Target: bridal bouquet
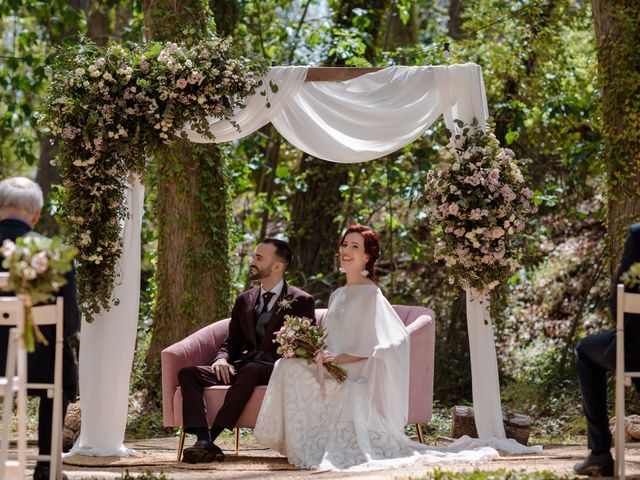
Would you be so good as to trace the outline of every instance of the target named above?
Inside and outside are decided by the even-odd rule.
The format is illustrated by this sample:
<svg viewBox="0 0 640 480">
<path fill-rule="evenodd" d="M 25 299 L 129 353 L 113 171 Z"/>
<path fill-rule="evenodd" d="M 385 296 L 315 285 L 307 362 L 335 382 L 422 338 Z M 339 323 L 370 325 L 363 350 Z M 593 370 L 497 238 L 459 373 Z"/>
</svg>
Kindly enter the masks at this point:
<svg viewBox="0 0 640 480">
<path fill-rule="evenodd" d="M 324 327 L 320 326 L 314 326 L 309 318 L 287 315 L 282 327 L 275 335 L 274 343 L 279 343 L 277 353 L 285 358 L 305 358 L 310 365 L 315 361 L 314 357 L 316 353 L 326 347 Z M 327 362 L 323 364 L 327 371 L 337 382 L 342 383 L 347 379 L 347 371 L 336 363 L 332 362 Z"/>
<path fill-rule="evenodd" d="M 511 276 L 518 266 L 523 248 L 522 233 L 526 226 L 528 217 L 537 212 L 537 206 L 532 201 L 533 192 L 527 187 L 514 152 L 507 148 L 503 148 L 490 129 L 486 132 L 482 131 L 475 120 L 470 126 L 456 120 L 457 124 L 463 129 L 461 135 L 456 135 L 453 145 L 443 148 L 440 153 L 442 162 L 427 175 L 425 198 L 429 205 L 428 210 L 441 228 L 437 229 L 438 239 L 435 254 L 436 260 L 444 260 L 449 270 L 449 282 L 465 288 L 471 288 L 487 292 Z"/>
<path fill-rule="evenodd" d="M 17 239 L 15 243 L 10 240 L 5 240 L 0 248 L 3 257 L 2 266 L 9 270 L 9 280 L 6 290 L 15 292 L 24 301 L 25 309 L 25 325 L 24 336 L 25 348 L 30 352 L 34 351 L 35 345 L 34 337 L 39 341 L 46 344 L 46 340 L 37 326 L 33 324 L 31 309 L 33 305 L 50 301 L 53 294 L 59 290 L 66 282 L 64 275 L 72 269 L 72 261 L 77 252 L 75 248 L 63 244 L 59 238 L 50 239 L 36 235 L 30 234 Z"/>
</svg>

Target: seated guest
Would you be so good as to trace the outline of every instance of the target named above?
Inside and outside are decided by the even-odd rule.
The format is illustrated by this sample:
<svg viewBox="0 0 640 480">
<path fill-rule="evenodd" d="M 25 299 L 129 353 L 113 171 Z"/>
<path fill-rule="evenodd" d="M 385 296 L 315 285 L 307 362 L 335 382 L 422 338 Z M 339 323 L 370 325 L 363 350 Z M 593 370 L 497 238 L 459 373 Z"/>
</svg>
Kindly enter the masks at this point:
<svg viewBox="0 0 640 480">
<path fill-rule="evenodd" d="M 43 195 L 39 186 L 31 180 L 21 177 L 13 177 L 0 181 L 0 245 L 6 238 L 13 241 L 30 232 L 38 221 L 43 203 Z M 76 401 L 78 381 L 78 374 L 75 356 L 67 340 L 80 330 L 80 317 L 76 296 L 75 274 L 72 270 L 66 275 L 67 283 L 58 293 L 64 300 L 63 386 L 63 419 L 69 403 Z M 37 383 L 53 383 L 54 368 L 55 326 L 46 326 L 41 328 L 49 346 L 36 342 L 35 351 L 28 355 L 28 382 Z M 53 399 L 47 397 L 46 390 L 38 389 L 28 393 L 40 397 L 38 428 L 38 446 L 40 455 L 49 455 L 51 451 L 51 434 L 53 410 Z M 9 327 L 0 327 L 0 372 L 5 372 L 6 354 Z M 50 462 L 37 461 L 33 477 L 36 480 L 49 479 Z M 68 478 L 63 474 L 62 479 Z"/>
<path fill-rule="evenodd" d="M 283 276 L 292 259 L 292 251 L 286 242 L 275 239 L 266 239 L 257 244 L 251 264 L 250 279 L 259 281 L 260 285 L 240 294 L 237 298 L 232 310 L 228 336 L 210 365 L 186 367 L 180 370 L 178 377 L 183 399 L 183 419 L 185 432 L 195 434 L 198 438 L 193 446 L 184 450 L 183 461 L 189 463 L 202 463 L 225 459 L 222 451 L 213 442 L 225 428 L 233 430 L 256 386 L 268 384 L 274 362 L 278 359 L 277 346 L 273 343 L 274 333 L 281 328 L 286 315 L 314 318 L 314 300 L 309 294 L 289 285 L 283 280 Z M 206 407 L 202 394 L 207 386 L 230 384 L 223 404 L 210 429 L 206 414 Z"/>
<path fill-rule="evenodd" d="M 575 465 L 573 470 L 579 475 L 612 476 L 614 463 L 610 451 L 612 440 L 609 424 L 607 404 L 607 373 L 616 369 L 616 331 L 610 331 L 589 336 L 582 340 L 576 348 L 576 363 L 578 378 L 588 430 L 588 446 L 590 453 L 584 461 Z M 610 308 L 615 322 L 616 316 L 616 286 L 620 281 L 621 276 L 635 263 L 640 262 L 640 222 L 630 226 L 622 258 L 615 280 L 610 299 Z M 640 315 L 627 314 L 624 319 L 625 339 L 625 368 L 631 370 L 640 370 L 640 352 L 637 348 L 637 344 L 640 339 Z M 640 379 L 633 379 L 636 388 L 640 388 Z"/>
</svg>

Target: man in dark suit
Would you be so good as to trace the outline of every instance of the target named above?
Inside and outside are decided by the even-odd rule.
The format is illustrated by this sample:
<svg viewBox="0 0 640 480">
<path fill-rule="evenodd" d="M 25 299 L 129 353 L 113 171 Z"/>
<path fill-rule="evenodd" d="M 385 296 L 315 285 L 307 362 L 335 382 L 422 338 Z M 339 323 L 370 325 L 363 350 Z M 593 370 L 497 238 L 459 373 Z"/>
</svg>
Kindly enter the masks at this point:
<svg viewBox="0 0 640 480">
<path fill-rule="evenodd" d="M 185 432 L 197 435 L 197 440 L 194 446 L 184 450 L 183 461 L 190 463 L 201 463 L 225 459 L 222 451 L 213 442 L 225 428 L 234 428 L 255 387 L 268 384 L 274 362 L 278 359 L 277 346 L 273 343 L 274 333 L 280 329 L 287 314 L 315 319 L 314 300 L 309 294 L 287 284 L 283 279 L 284 272 L 292 260 L 292 251 L 286 242 L 275 239 L 264 239 L 256 247 L 251 264 L 250 280 L 260 280 L 260 285 L 240 294 L 235 301 L 229 325 L 229 332 L 216 357 L 211 359 L 211 365 L 186 367 L 180 370 L 178 377 L 183 399 L 183 420 Z M 230 383 L 223 405 L 210 428 L 206 416 L 203 394 L 205 387 Z"/>
<path fill-rule="evenodd" d="M 43 203 L 43 195 L 41 189 L 35 182 L 23 177 L 13 177 L 0 181 L 0 245 L 5 239 L 14 240 L 29 233 L 38 221 Z M 58 293 L 64 299 L 63 387 L 63 419 L 69 403 L 76 400 L 78 381 L 78 374 L 75 356 L 68 342 L 68 338 L 78 332 L 80 327 L 80 317 L 76 296 L 75 274 L 72 270 L 66 275 L 67 283 Z M 28 355 L 28 381 L 32 383 L 53 383 L 54 364 L 55 326 L 45 326 L 40 329 L 48 342 L 48 346 L 36 342 L 35 351 Z M 39 455 L 48 455 L 51 451 L 51 434 L 53 410 L 53 398 L 48 398 L 46 390 L 35 390 L 28 393 L 40 397 L 38 428 Z M 8 327 L 0 327 L 0 372 L 5 372 L 6 354 L 8 338 Z M 49 479 L 50 463 L 39 461 L 35 467 L 33 479 L 38 480 Z M 68 478 L 63 473 L 63 479 Z"/>
<path fill-rule="evenodd" d="M 613 476 L 613 459 L 610 451 L 612 440 L 610 431 L 607 404 L 607 372 L 615 370 L 616 360 L 616 332 L 614 330 L 587 337 L 580 341 L 576 349 L 576 364 L 578 377 L 588 429 L 588 446 L 591 452 L 584 461 L 574 466 L 574 471 L 579 475 Z M 635 263 L 640 262 L 640 222 L 630 227 L 619 267 L 610 299 L 610 309 L 615 322 L 617 309 L 616 304 L 617 294 L 615 286 L 619 283 L 622 275 Z M 636 349 L 640 338 L 640 315 L 626 314 L 624 319 L 625 339 L 625 370 L 640 370 L 640 350 Z M 633 379 L 636 388 L 640 388 L 640 379 Z"/>
</svg>

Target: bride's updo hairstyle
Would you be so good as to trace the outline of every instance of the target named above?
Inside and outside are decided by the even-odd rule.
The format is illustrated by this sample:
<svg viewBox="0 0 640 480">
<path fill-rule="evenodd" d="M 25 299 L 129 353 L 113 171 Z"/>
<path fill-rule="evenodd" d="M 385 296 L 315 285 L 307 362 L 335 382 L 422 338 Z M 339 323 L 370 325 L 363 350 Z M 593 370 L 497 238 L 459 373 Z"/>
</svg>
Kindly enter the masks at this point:
<svg viewBox="0 0 640 480">
<path fill-rule="evenodd" d="M 377 280 L 375 272 L 375 263 L 380 256 L 380 246 L 378 238 L 375 232 L 369 227 L 362 225 L 352 225 L 346 229 L 340 241 L 339 246 L 344 242 L 346 236 L 351 233 L 358 233 L 364 237 L 364 243 L 365 253 L 370 256 L 365 268 L 369 273 L 368 277 L 375 282 Z"/>
</svg>

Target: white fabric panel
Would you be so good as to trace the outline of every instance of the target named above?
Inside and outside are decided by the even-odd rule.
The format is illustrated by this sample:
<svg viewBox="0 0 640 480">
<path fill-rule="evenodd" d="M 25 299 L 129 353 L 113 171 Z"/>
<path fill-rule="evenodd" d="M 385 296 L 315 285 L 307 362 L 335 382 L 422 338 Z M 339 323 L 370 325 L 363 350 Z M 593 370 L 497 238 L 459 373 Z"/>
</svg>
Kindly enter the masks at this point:
<svg viewBox="0 0 640 480">
<path fill-rule="evenodd" d="M 474 417 L 479 439 L 473 439 L 465 436 L 455 442 L 451 447 L 460 448 L 467 448 L 492 447 L 511 454 L 536 453 L 542 453 L 542 446 L 533 446 L 529 447 L 522 445 L 513 439 L 506 439 L 503 421 L 496 351 L 495 349 L 493 324 L 490 317 L 490 294 L 476 291 L 469 288 L 466 292 L 467 321 L 470 349 L 470 357 L 472 373 L 472 385 L 474 412 Z"/>
<path fill-rule="evenodd" d="M 134 452 L 123 445 L 127 418 L 130 376 L 136 340 L 139 306 L 140 280 L 140 232 L 143 208 L 144 186 L 137 180 L 127 191 L 125 198 L 130 214 L 123 226 L 123 253 L 118 264 L 120 277 L 112 295 L 121 301 L 108 312 L 101 312 L 91 324 L 83 320 L 81 330 L 79 369 L 79 384 L 82 415 L 81 433 L 70 453 L 98 456 L 127 455 Z"/>
<path fill-rule="evenodd" d="M 441 114 L 434 70 L 443 67 L 392 67 L 343 82 L 306 82 L 278 117 L 273 120 L 274 126 L 291 144 L 315 157 L 341 163 L 355 163 L 379 158 L 395 151 L 410 143 L 423 133 Z"/>
<path fill-rule="evenodd" d="M 247 99 L 246 106 L 238 111 L 230 120 L 223 121 L 216 119 L 210 119 L 210 131 L 215 137 L 217 143 L 231 141 L 249 135 L 270 122 L 276 117 L 291 100 L 303 84 L 309 67 L 303 66 L 296 66 L 292 67 L 273 67 L 263 81 L 263 86 L 258 89 L 257 94 Z M 189 140 L 199 143 L 210 143 L 212 142 L 187 126 L 184 130 Z M 269 85 L 270 80 L 278 86 L 277 92 L 273 93 Z M 240 126 L 240 131 L 234 126 L 233 122 Z M 271 107 L 266 107 L 267 98 Z M 267 92 L 264 97 L 260 92 Z"/>
<path fill-rule="evenodd" d="M 462 65 L 409 67 L 395 66 L 342 82 L 304 82 L 308 67 L 276 67 L 271 69 L 264 82 L 271 108 L 266 108 L 265 97 L 258 93 L 247 100 L 247 105 L 228 121 L 212 120 L 210 129 L 217 143 L 239 139 L 272 122 L 281 135 L 293 145 L 315 157 L 341 163 L 355 163 L 383 157 L 414 141 L 443 114 L 448 130 L 456 131 L 452 120 L 459 119 L 469 122 L 475 116 L 483 125 L 488 113 L 481 68 L 475 64 L 468 63 Z M 212 142 L 186 126 L 185 131 L 193 142 L 207 143 Z M 278 85 L 278 92 L 274 94 L 268 89 L 269 79 Z M 232 121 L 240 125 L 240 131 L 232 125 Z"/>
<path fill-rule="evenodd" d="M 468 333 L 470 345 L 470 356 L 472 368 L 472 385 L 476 428 L 481 439 L 489 437 L 505 438 L 502 416 L 496 353 L 494 342 L 494 333 L 489 311 L 490 301 L 490 295 L 471 290 L 466 291 Z"/>
</svg>

